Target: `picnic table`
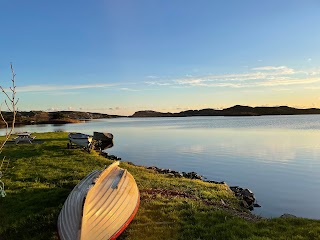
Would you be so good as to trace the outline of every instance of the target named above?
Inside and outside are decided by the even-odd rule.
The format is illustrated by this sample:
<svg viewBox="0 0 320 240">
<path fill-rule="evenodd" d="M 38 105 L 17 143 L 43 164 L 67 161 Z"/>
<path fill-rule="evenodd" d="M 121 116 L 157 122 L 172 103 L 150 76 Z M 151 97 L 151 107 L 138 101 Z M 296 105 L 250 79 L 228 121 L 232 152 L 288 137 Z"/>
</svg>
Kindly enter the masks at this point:
<svg viewBox="0 0 320 240">
<path fill-rule="evenodd" d="M 28 143 L 32 144 L 32 142 L 35 137 L 36 136 L 30 136 L 31 134 L 27 132 L 20 132 L 22 133 L 17 133 L 17 137 L 15 138 L 14 139 L 15 143 L 18 144 L 20 142 Z"/>
</svg>

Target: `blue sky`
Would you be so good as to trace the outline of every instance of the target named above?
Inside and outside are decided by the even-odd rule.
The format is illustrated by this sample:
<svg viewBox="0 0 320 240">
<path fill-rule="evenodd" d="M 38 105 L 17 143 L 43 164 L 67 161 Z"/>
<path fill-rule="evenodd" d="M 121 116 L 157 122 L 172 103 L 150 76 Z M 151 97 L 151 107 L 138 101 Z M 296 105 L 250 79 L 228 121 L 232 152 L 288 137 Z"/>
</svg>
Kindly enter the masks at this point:
<svg viewBox="0 0 320 240">
<path fill-rule="evenodd" d="M 6 87 L 10 82 L 10 62 L 14 64 L 20 110 L 75 110 L 101 112 L 112 114 L 131 114 L 138 110 L 149 110 L 177 112 L 187 109 L 216 108 L 229 107 L 236 104 L 255 106 L 268 106 L 287 105 L 297 107 L 320 107 L 320 1 L 246 1 L 206 1 L 158 0 L 86 1 L 0 0 L 0 84 Z"/>
</svg>

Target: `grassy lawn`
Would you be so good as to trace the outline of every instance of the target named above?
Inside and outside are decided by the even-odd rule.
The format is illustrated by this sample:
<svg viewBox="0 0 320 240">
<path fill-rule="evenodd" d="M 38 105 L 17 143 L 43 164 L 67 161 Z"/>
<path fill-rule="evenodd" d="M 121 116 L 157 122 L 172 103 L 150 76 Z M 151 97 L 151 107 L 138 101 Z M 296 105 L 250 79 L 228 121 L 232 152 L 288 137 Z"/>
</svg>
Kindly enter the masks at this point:
<svg viewBox="0 0 320 240">
<path fill-rule="evenodd" d="M 181 179 L 159 174 L 141 167 L 133 166 L 126 163 L 121 163 L 121 167 L 126 168 L 136 179 L 141 195 L 141 204 L 137 214 L 132 222 L 118 239 L 260 239 L 320 239 L 320 221 L 299 218 L 287 219 L 282 218 L 268 219 L 261 219 L 241 210 L 237 201 L 226 185 L 205 183 L 198 180 Z M 113 162 L 94 152 L 90 154 L 80 149 L 67 149 L 67 133 L 36 133 L 37 140 L 43 140 L 44 144 L 22 145 L 7 144 L 2 154 L 7 160 L 1 170 L 5 172 L 2 180 L 5 184 L 7 196 L 0 199 L 0 239 L 58 239 L 56 224 L 59 212 L 66 198 L 75 185 L 85 176 L 94 169 L 100 169 Z"/>
</svg>

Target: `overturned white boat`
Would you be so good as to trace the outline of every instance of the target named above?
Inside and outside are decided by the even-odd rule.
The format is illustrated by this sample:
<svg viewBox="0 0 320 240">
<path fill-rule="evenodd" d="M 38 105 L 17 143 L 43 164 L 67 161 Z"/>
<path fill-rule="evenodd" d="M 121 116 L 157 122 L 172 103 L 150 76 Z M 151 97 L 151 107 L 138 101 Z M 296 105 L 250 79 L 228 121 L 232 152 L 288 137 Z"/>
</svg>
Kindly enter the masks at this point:
<svg viewBox="0 0 320 240">
<path fill-rule="evenodd" d="M 127 170 L 118 167 L 119 162 L 115 162 L 102 172 L 98 170 L 93 171 L 82 180 L 72 191 L 65 202 L 58 218 L 58 231 L 61 240 L 74 240 L 79 239 L 83 240 L 92 239 L 96 240 L 103 239 L 116 239 L 132 220 L 137 212 L 140 202 L 139 190 L 133 177 Z"/>
</svg>

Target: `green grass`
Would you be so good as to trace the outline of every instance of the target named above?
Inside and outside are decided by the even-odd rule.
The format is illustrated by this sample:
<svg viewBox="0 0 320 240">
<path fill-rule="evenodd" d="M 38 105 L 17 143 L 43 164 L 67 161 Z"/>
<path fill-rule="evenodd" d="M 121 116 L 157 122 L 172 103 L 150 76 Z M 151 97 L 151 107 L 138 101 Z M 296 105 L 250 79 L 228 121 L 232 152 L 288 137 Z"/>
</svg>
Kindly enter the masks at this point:
<svg viewBox="0 0 320 240">
<path fill-rule="evenodd" d="M 126 168 L 135 178 L 141 194 L 141 204 L 137 214 L 132 222 L 118 239 L 248 239 L 252 240 L 281 239 L 320 239 L 320 221 L 299 218 L 293 219 L 256 219 L 249 213 L 240 210 L 238 202 L 226 185 L 220 185 L 205 183 L 198 180 L 181 179 L 159 174 L 141 167 L 133 166 L 126 163 L 121 163 L 121 167 Z M 37 140 L 43 140 L 44 144 L 22 145 L 7 144 L 2 154 L 9 162 L 8 168 L 4 165 L 2 170 L 6 170 L 2 179 L 5 184 L 7 196 L 0 199 L 0 239 L 58 239 L 56 222 L 60 210 L 69 193 L 78 182 L 91 171 L 108 165 L 113 162 L 94 153 L 89 154 L 81 149 L 67 149 L 67 133 L 37 133 Z M 221 203 L 221 199 L 226 203 L 226 208 Z"/>
</svg>

